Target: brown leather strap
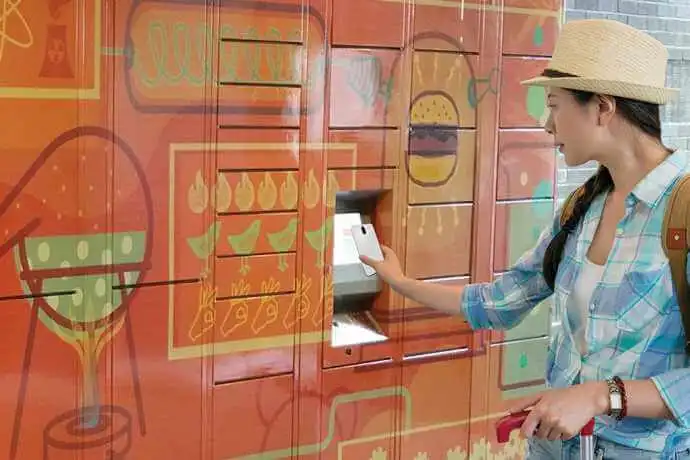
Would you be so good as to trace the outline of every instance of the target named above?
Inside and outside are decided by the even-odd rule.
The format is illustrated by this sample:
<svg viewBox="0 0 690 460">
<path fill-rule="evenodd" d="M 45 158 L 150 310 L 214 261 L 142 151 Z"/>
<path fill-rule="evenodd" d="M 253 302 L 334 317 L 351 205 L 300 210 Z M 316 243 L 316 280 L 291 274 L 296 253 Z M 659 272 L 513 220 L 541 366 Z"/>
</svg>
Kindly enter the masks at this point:
<svg viewBox="0 0 690 460">
<path fill-rule="evenodd" d="M 690 174 L 679 179 L 671 193 L 665 212 L 661 235 L 663 249 L 669 261 L 674 288 L 680 311 L 686 336 L 686 354 L 690 355 L 690 296 L 688 292 L 688 286 L 686 270 L 687 256 L 690 240 Z"/>
</svg>

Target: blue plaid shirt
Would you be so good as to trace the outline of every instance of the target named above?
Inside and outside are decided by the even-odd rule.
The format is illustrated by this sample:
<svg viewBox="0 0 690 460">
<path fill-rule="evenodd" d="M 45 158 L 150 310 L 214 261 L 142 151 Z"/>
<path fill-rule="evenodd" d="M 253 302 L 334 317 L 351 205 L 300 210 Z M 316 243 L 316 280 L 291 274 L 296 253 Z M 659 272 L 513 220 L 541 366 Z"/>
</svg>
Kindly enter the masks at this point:
<svg viewBox="0 0 690 460">
<path fill-rule="evenodd" d="M 545 250 L 560 226 L 558 213 L 552 225 L 541 234 L 535 247 L 522 256 L 511 269 L 491 282 L 468 285 L 463 291 L 462 306 L 467 320 L 473 329 L 506 329 L 515 326 L 541 301 L 553 294 L 556 313 L 565 320 L 552 334 L 546 369 L 547 382 L 552 387 L 564 387 L 575 383 L 605 379 L 616 374 L 624 379 L 652 379 L 676 420 L 656 420 L 628 417 L 619 422 L 608 416 L 597 417 L 596 434 L 605 439 L 631 447 L 659 452 L 670 453 L 690 445 L 690 374 L 689 361 L 684 352 L 684 333 L 679 308 L 674 294 L 669 264 L 661 245 L 661 230 L 665 207 L 673 185 L 681 176 L 690 172 L 688 152 L 678 150 L 640 181 L 626 200 L 626 212 L 617 229 L 614 243 L 601 280 L 595 288 L 590 305 L 587 335 L 588 350 L 584 356 L 579 353 L 565 310 L 568 297 L 574 285 L 602 213 L 605 197 L 601 195 L 595 199 L 578 227 L 566 244 L 553 291 L 545 284 L 542 273 L 542 263 Z"/>
</svg>

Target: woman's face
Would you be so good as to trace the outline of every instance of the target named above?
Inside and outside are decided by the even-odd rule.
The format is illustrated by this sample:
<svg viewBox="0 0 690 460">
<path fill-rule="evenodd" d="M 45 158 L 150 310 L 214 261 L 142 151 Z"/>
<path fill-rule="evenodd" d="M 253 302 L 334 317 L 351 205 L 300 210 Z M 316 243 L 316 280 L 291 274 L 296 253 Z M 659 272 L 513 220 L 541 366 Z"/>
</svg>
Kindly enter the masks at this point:
<svg viewBox="0 0 690 460">
<path fill-rule="evenodd" d="M 583 104 L 576 100 L 573 94 L 567 90 L 556 88 L 549 88 L 547 94 L 547 103 L 550 113 L 545 126 L 546 131 L 553 135 L 555 144 L 565 156 L 565 161 L 568 166 L 576 166 L 581 165 L 597 158 L 597 152 L 602 152 L 601 112 L 598 104 L 599 98 L 594 96 L 589 103 Z"/>
</svg>

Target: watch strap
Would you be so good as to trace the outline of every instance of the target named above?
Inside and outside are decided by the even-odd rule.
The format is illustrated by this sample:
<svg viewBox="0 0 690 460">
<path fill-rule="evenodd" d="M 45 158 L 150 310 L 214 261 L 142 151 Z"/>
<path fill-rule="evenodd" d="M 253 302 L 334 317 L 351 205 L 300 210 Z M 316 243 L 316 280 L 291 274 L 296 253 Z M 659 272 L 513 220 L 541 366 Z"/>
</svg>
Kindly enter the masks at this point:
<svg viewBox="0 0 690 460">
<path fill-rule="evenodd" d="M 621 394 L 622 407 L 618 419 L 619 420 L 623 418 L 627 415 L 627 395 L 625 386 L 621 378 L 615 375 L 612 379 L 618 388 L 618 389 Z"/>
</svg>

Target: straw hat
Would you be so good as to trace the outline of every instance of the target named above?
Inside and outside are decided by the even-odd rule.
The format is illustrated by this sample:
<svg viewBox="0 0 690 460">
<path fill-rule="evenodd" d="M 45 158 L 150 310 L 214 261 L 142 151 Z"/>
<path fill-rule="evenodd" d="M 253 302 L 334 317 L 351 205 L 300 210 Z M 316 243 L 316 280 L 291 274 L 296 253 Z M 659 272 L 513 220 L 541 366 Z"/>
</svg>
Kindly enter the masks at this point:
<svg viewBox="0 0 690 460">
<path fill-rule="evenodd" d="M 563 88 L 634 99 L 659 104 L 664 104 L 676 98 L 679 90 L 665 87 L 668 52 L 663 44 L 649 35 L 625 24 L 612 20 L 588 19 L 568 22 L 562 28 L 556 43 L 554 52 L 548 68 L 559 72 L 578 76 L 553 78 L 541 76 L 521 82 L 525 85 Z"/>
</svg>

